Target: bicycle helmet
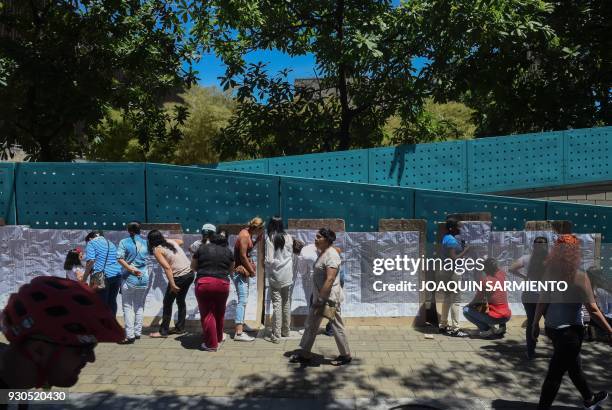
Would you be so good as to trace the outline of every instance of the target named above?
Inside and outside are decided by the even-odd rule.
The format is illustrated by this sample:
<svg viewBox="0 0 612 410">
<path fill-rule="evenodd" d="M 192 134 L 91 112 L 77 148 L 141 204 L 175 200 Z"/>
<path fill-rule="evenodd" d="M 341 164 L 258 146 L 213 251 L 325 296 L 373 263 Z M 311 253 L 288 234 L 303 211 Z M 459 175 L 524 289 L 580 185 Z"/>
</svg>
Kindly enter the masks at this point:
<svg viewBox="0 0 612 410">
<path fill-rule="evenodd" d="M 124 331 L 110 310 L 95 293 L 82 283 L 63 278 L 47 276 L 40 276 L 19 288 L 18 292 L 11 295 L 0 319 L 0 327 L 9 342 L 17 344 L 29 338 L 40 338 L 57 344 L 70 346 L 89 345 L 101 342 L 118 342 L 124 339 Z"/>
</svg>

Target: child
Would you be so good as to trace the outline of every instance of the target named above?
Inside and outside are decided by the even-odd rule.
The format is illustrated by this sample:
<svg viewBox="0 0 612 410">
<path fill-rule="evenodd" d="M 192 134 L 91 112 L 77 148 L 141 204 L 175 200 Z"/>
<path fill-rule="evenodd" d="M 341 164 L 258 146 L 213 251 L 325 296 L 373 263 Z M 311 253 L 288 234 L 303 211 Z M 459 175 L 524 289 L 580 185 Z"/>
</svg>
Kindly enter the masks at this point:
<svg viewBox="0 0 612 410">
<path fill-rule="evenodd" d="M 72 280 L 81 282 L 83 279 L 84 271 L 82 263 L 83 254 L 81 248 L 75 248 L 68 251 L 64 264 L 64 269 L 66 272 L 66 278 Z"/>
</svg>

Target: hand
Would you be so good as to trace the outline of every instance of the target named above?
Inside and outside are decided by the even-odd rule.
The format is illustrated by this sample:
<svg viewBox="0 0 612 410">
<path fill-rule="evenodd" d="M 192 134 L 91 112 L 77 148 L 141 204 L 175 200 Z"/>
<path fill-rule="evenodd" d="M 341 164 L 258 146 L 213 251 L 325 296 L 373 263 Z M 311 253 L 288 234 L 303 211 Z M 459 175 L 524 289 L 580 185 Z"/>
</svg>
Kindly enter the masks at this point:
<svg viewBox="0 0 612 410">
<path fill-rule="evenodd" d="M 235 272 L 236 272 L 244 276 L 248 277 L 249 275 L 248 271 L 244 268 L 245 267 L 241 265 L 235 268 Z"/>
<path fill-rule="evenodd" d="M 537 342 L 540 331 L 540 328 L 538 323 L 533 323 L 532 328 L 532 336 L 535 342 Z"/>
<path fill-rule="evenodd" d="M 170 289 L 172 293 L 178 293 L 180 290 L 180 288 L 174 284 L 170 284 Z"/>
<path fill-rule="evenodd" d="M 84 282 L 84 275 L 83 273 L 77 272 L 76 275 L 77 281 L 82 282 Z"/>
<path fill-rule="evenodd" d="M 136 276 L 141 278 L 142 274 L 138 269 L 134 268 L 132 268 L 131 273 Z"/>
</svg>

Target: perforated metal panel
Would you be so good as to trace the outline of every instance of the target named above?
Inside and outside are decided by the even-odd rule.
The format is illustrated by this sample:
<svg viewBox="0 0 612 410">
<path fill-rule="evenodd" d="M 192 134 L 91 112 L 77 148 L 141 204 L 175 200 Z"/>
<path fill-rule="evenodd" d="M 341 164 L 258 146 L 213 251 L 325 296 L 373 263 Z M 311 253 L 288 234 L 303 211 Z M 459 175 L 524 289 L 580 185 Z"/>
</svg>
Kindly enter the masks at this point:
<svg viewBox="0 0 612 410">
<path fill-rule="evenodd" d="M 274 176 L 248 174 L 191 167 L 151 164 L 147 164 L 147 204 L 148 222 L 157 223 L 181 223 L 185 232 L 199 232 L 203 223 L 209 222 L 214 224 L 229 223 L 245 223 L 256 215 L 266 219 L 279 213 L 279 178 Z"/>
<path fill-rule="evenodd" d="M 406 145 L 390 148 L 378 148 L 369 150 L 369 182 L 376 184 L 459 191 L 463 192 L 467 190 L 466 142 L 462 141 L 448 141 L 450 142 L 410 145 Z"/>
<path fill-rule="evenodd" d="M 144 181 L 144 164 L 118 163 L 20 163 L 17 167 L 16 178 L 18 223 L 34 227 L 57 228 L 80 228 L 115 229 L 132 220 L 146 220 Z"/>
<path fill-rule="evenodd" d="M 285 219 L 294 218 L 314 219 L 323 218 L 340 218 L 345 220 L 347 231 L 359 232 L 377 231 L 379 218 L 412 218 L 413 212 L 413 190 L 406 188 L 377 186 L 362 184 L 325 181 L 285 177 L 281 179 L 281 203 L 282 215 Z"/>
<path fill-rule="evenodd" d="M 589 182 L 608 181 L 612 180 L 612 127 L 600 127 L 602 128 L 581 129 L 568 131 L 564 132 L 564 136 L 566 159 L 565 183 L 569 184 Z"/>
<path fill-rule="evenodd" d="M 256 160 L 250 160 L 227 162 L 223 162 L 216 165 L 215 169 L 222 170 L 226 170 L 243 172 L 260 173 L 266 174 L 269 173 L 268 159 L 258 159 Z"/>
<path fill-rule="evenodd" d="M 568 220 L 572 221 L 573 227 L 572 231 L 576 233 L 601 233 L 602 237 L 602 266 L 606 271 L 608 276 L 612 281 L 612 207 L 555 202 L 549 201 L 547 204 L 547 217 L 551 220 Z"/>
<path fill-rule="evenodd" d="M 420 190 L 415 190 L 415 218 L 428 220 L 427 238 L 430 243 L 434 242 L 436 238 L 437 228 L 436 224 L 445 221 L 447 215 L 453 213 L 480 212 L 490 212 L 492 216 L 492 229 L 497 231 L 518 230 L 523 230 L 526 220 L 546 220 L 546 202 L 542 201 L 474 194 L 443 192 Z"/>
<path fill-rule="evenodd" d="M 468 142 L 468 192 L 499 192 L 505 190 L 552 186 L 563 184 L 563 142 L 562 133 L 558 132 L 530 134 L 515 136 L 476 139 Z"/>
<path fill-rule="evenodd" d="M 368 183 L 368 150 L 351 150 L 339 152 L 312 154 L 298 156 L 278 157 L 269 159 L 269 173 L 282 176 L 295 176 L 309 178 Z"/>
<path fill-rule="evenodd" d="M 15 224 L 15 206 L 14 183 L 14 179 L 15 163 L 2 163 L 0 166 L 0 217 L 4 218 L 5 223 L 10 224 Z"/>
</svg>

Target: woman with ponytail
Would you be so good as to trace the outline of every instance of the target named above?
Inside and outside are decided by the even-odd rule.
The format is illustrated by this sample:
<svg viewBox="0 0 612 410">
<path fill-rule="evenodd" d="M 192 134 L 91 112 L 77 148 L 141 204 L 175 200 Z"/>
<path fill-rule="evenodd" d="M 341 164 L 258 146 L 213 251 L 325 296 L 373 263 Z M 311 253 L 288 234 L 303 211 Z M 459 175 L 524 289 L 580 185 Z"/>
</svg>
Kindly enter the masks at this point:
<svg viewBox="0 0 612 410">
<path fill-rule="evenodd" d="M 269 284 L 270 296 L 272 301 L 273 307 L 272 331 L 270 337 L 265 339 L 273 343 L 280 343 L 281 337 L 288 337 L 290 330 L 290 323 L 291 315 L 290 302 L 291 290 L 293 283 L 293 240 L 291 236 L 284 231 L 283 221 L 280 217 L 276 216 L 270 219 L 268 224 L 265 247 L 265 269 Z"/>
<path fill-rule="evenodd" d="M 148 249 L 147 241 L 140 235 L 141 231 L 141 227 L 140 222 L 129 222 L 127 226 L 128 237 L 120 240 L 117 250 L 118 263 L 122 266 L 122 282 L 121 289 L 126 337 L 123 344 L 132 344 L 136 339 L 140 339 L 142 331 L 144 308 L 149 282 L 149 274 L 147 265 Z"/>
</svg>

